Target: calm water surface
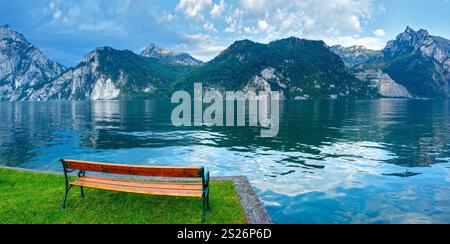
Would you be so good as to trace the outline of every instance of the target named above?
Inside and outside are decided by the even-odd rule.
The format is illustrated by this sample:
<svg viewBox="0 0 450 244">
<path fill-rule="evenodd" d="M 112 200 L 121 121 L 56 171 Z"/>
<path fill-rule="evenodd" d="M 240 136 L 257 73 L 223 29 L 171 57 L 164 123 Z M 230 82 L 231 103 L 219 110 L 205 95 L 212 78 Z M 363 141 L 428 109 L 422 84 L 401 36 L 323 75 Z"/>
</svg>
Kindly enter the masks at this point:
<svg viewBox="0 0 450 244">
<path fill-rule="evenodd" d="M 260 138 L 258 128 L 175 128 L 170 123 L 171 105 L 166 101 L 34 102 L 0 103 L 0 165 L 55 171 L 60 171 L 59 158 L 66 158 L 131 164 L 154 165 L 204 165 L 216 176 L 247 175 L 257 192 L 264 201 L 274 222 L 281 223 L 450 223 L 450 103 L 445 101 L 388 100 L 367 101 L 325 101 L 283 102 L 282 107 L 280 133 L 277 138 Z"/>
</svg>

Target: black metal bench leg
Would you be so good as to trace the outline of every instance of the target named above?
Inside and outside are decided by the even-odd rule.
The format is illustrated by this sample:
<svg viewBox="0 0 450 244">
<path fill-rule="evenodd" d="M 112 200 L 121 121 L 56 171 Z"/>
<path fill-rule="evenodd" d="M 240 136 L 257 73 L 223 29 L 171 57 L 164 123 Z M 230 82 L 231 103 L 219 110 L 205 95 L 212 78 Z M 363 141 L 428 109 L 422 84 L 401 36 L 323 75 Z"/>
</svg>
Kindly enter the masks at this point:
<svg viewBox="0 0 450 244">
<path fill-rule="evenodd" d="M 206 198 L 204 197 L 202 197 L 202 224 L 205 223 L 206 208 L 206 204 L 205 201 L 206 203 Z"/>
<path fill-rule="evenodd" d="M 66 187 L 64 195 L 64 197 L 62 205 L 62 209 L 64 210 L 66 206 L 67 197 L 69 192 L 71 188 L 71 186 L 67 187 Z"/>
<path fill-rule="evenodd" d="M 84 191 L 83 187 L 80 187 L 80 195 L 81 199 L 83 199 L 85 195 L 84 196 Z"/>
<path fill-rule="evenodd" d="M 206 195 L 206 209 L 207 211 L 211 211 L 209 197 L 210 193 L 209 195 L 209 188 Z"/>
</svg>

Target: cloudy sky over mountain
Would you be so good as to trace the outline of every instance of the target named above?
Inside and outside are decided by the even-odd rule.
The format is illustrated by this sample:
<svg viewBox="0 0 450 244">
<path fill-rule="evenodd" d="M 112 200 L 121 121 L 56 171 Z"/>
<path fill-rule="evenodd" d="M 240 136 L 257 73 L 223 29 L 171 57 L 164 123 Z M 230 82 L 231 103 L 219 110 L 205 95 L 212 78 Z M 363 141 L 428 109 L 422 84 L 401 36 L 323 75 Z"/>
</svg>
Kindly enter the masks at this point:
<svg viewBox="0 0 450 244">
<path fill-rule="evenodd" d="M 26 35 L 30 41 L 37 45 L 50 57 L 68 66 L 76 64 L 84 54 L 99 46 L 108 45 L 118 49 L 138 50 L 151 42 L 179 51 L 188 52 L 200 59 L 207 61 L 236 40 L 241 39 L 249 39 L 261 42 L 267 42 L 284 37 L 295 36 L 303 38 L 325 40 L 329 45 L 340 44 L 347 46 L 354 45 L 364 45 L 373 49 L 381 49 L 389 39 L 393 39 L 409 25 L 414 28 L 425 28 L 435 35 L 450 38 L 450 19 L 448 15 L 450 8 L 450 0 L 305 0 L 299 1 L 281 0 L 94 0 L 1 0 L 0 24 L 8 24 Z"/>
</svg>

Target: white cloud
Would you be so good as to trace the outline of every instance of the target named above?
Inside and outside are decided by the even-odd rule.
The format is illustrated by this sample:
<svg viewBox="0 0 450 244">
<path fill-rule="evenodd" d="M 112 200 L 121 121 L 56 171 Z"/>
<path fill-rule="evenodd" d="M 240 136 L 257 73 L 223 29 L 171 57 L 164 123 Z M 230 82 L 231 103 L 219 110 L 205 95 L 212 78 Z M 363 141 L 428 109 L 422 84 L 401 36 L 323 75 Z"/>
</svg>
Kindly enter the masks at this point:
<svg viewBox="0 0 450 244">
<path fill-rule="evenodd" d="M 319 34 L 326 36 L 332 35 L 336 36 L 341 35 L 348 35 L 362 32 L 362 28 L 363 24 L 371 19 L 376 7 L 374 9 L 374 0 L 305 0 L 301 1 L 281 0 L 240 0 L 240 6 L 235 8 L 241 8 L 245 11 L 244 22 L 248 22 L 257 21 L 263 19 L 270 20 L 271 25 L 274 29 L 273 32 L 284 33 L 288 33 L 306 37 Z"/>
<path fill-rule="evenodd" d="M 382 29 L 378 29 L 373 32 L 375 36 L 380 38 L 385 37 L 385 31 Z"/>
<path fill-rule="evenodd" d="M 259 20 L 258 23 L 258 29 L 262 31 L 266 31 L 269 27 L 269 25 L 266 20 Z"/>
<path fill-rule="evenodd" d="M 384 31 L 380 29 L 375 31 L 372 36 L 365 37 L 360 35 L 364 32 L 364 25 L 372 21 L 373 15 L 383 10 L 384 6 L 375 4 L 375 0 L 305 0 L 301 1 L 281 0 L 238 0 L 238 5 L 229 4 L 223 20 L 226 25 L 224 31 L 227 36 L 235 36 L 235 38 L 247 37 L 256 41 L 267 42 L 277 39 L 293 36 L 310 39 L 319 39 L 326 40 L 330 43 L 336 43 L 347 45 L 366 45 L 370 48 L 378 49 L 383 47 L 384 43 L 383 39 L 385 35 Z"/>
<path fill-rule="evenodd" d="M 50 8 L 53 13 L 53 19 L 55 20 L 59 20 L 62 16 L 62 11 L 55 7 L 54 4 L 50 4 Z"/>
<path fill-rule="evenodd" d="M 63 13 L 60 9 L 54 1 L 50 2 L 48 7 L 50 12 L 52 16 L 52 20 L 56 22 L 60 21 L 63 15 Z"/>
<path fill-rule="evenodd" d="M 236 31 L 235 27 L 232 25 L 230 25 L 230 26 L 224 29 L 224 33 L 232 33 Z"/>
<path fill-rule="evenodd" d="M 327 44 L 331 46 L 336 45 L 341 45 L 345 47 L 356 46 L 354 45 L 363 46 L 369 49 L 375 50 L 379 50 L 383 49 L 386 45 L 386 44 L 382 39 L 375 37 L 361 37 L 358 35 L 352 35 L 348 36 L 343 36 L 332 38 L 325 38 L 323 39 Z"/>
<path fill-rule="evenodd" d="M 310 39 L 321 39 L 330 44 L 355 45 L 365 45 L 369 48 L 376 49 L 382 48 L 384 44 L 382 40 L 385 34 L 383 30 L 376 30 L 371 37 L 361 36 L 365 24 L 371 21 L 373 14 L 379 11 L 380 6 L 374 4 L 375 0 L 305 0 L 301 1 L 281 0 L 237 0 L 237 2 L 227 2 L 223 0 L 180 0 L 176 7 L 177 11 L 181 11 L 189 18 L 198 19 L 198 26 L 214 35 L 217 40 L 207 45 L 218 46 L 219 40 L 225 39 L 229 42 L 233 39 L 247 38 L 262 42 L 267 42 L 285 37 L 294 36 Z M 196 46 L 195 50 L 211 50 L 205 46 L 205 40 L 201 40 L 202 45 L 196 45 L 192 42 L 186 41 L 186 43 Z M 216 26 L 223 26 L 223 33 L 216 32 Z M 195 37 L 205 37 L 196 35 L 186 39 L 191 40 Z M 209 10 L 209 16 L 204 16 L 204 13 Z"/>
<path fill-rule="evenodd" d="M 244 32 L 247 34 L 256 34 L 260 32 L 254 27 L 244 27 Z"/>
<path fill-rule="evenodd" d="M 79 30 L 86 31 L 102 31 L 115 32 L 119 33 L 124 31 L 124 30 L 123 26 L 117 24 L 111 21 L 100 21 L 102 22 L 94 23 L 83 23 L 79 26 Z"/>
<path fill-rule="evenodd" d="M 138 6 L 138 2 L 133 1 L 134 6 L 131 4 L 131 0 L 103 1 L 80 0 L 76 1 L 54 0 L 49 0 L 47 8 L 44 13 L 48 14 L 51 18 L 48 24 L 49 24 L 50 28 L 62 28 L 66 32 L 77 30 L 84 31 L 96 31 L 111 32 L 117 34 L 126 34 L 126 29 L 123 23 L 123 19 L 133 12 L 132 7 Z M 139 4 L 143 5 L 148 3 L 149 0 L 139 0 Z"/>
<path fill-rule="evenodd" d="M 191 52 L 203 60 L 215 55 L 211 52 L 223 50 L 226 45 L 236 40 L 245 38 L 261 42 L 267 42 L 277 39 L 293 36 L 310 39 L 323 39 L 330 45 L 341 44 L 345 46 L 355 45 L 364 45 L 373 49 L 383 48 L 386 34 L 380 29 L 368 31 L 364 29 L 367 24 L 372 21 L 373 15 L 385 11 L 385 6 L 373 0 L 304 0 L 300 1 L 284 0 L 185 0 L 171 1 L 170 9 L 167 9 L 167 4 L 160 5 L 157 12 L 150 9 L 156 2 L 152 0 L 120 0 L 112 1 L 70 0 L 49 0 L 47 15 L 53 22 L 62 23 L 64 31 L 71 28 L 87 31 L 92 31 L 114 32 L 114 34 L 126 34 L 130 28 L 135 28 L 140 31 L 146 28 L 145 24 L 134 27 L 130 23 L 135 21 L 136 16 L 149 15 L 148 22 L 155 21 L 158 25 L 176 33 L 177 37 L 170 43 L 178 43 L 180 50 L 184 45 L 190 49 L 184 51 Z M 187 32 L 198 33 L 194 35 L 182 35 Z M 190 21 L 175 21 L 183 18 Z M 368 37 L 362 34 L 368 32 Z"/>
<path fill-rule="evenodd" d="M 247 11 L 248 11 L 252 13 L 263 13 L 266 7 L 268 6 L 269 0 L 240 0 L 241 4 L 241 7 Z M 276 2 L 275 0 L 274 2 Z"/>
<path fill-rule="evenodd" d="M 241 31 L 243 28 L 243 24 L 242 24 L 244 17 L 245 13 L 241 9 L 237 8 L 229 11 L 231 12 L 226 16 L 225 17 L 225 23 L 229 25 L 228 26 L 224 31 L 226 33 L 231 33 Z"/>
<path fill-rule="evenodd" d="M 219 43 L 219 38 L 211 36 L 206 34 L 199 33 L 197 34 L 184 34 L 183 36 L 184 42 L 180 44 L 173 46 L 172 48 L 177 51 L 183 52 L 187 52 L 196 58 L 205 61 L 209 61 L 214 57 L 220 52 L 227 48 Z"/>
<path fill-rule="evenodd" d="M 317 0 L 315 1 L 309 1 L 308 3 L 300 12 L 304 20 L 311 20 L 314 22 L 304 30 L 305 34 L 315 34 L 320 32 L 335 35 L 341 35 L 359 33 L 362 31 L 362 22 L 371 19 L 373 5 L 372 0 Z M 307 21 L 305 21 L 306 25 Z"/>
<path fill-rule="evenodd" d="M 117 7 L 116 8 L 116 12 L 119 13 L 124 13 L 128 11 L 131 5 L 131 0 L 123 0 L 121 3 L 119 0 L 119 3 Z"/>
<path fill-rule="evenodd" d="M 201 33 L 196 33 L 198 34 L 185 34 L 183 35 L 183 39 L 190 42 L 198 42 L 204 44 L 210 44 L 214 43 L 215 40 L 218 40 L 210 35 L 209 35 Z"/>
<path fill-rule="evenodd" d="M 213 32 L 217 32 L 217 29 L 215 28 L 213 23 L 208 21 L 205 21 L 203 25 L 203 29 L 207 30 L 205 31 Z"/>
<path fill-rule="evenodd" d="M 158 17 L 158 21 L 161 22 L 171 22 L 177 20 L 178 18 L 177 16 L 171 13 L 164 13 Z"/>
<path fill-rule="evenodd" d="M 385 13 L 386 12 L 386 8 L 384 3 L 380 3 L 378 6 L 378 11 L 381 13 Z"/>
<path fill-rule="evenodd" d="M 202 19 L 203 17 L 203 13 L 208 7 L 212 5 L 212 0 L 180 0 L 177 6 L 176 7 L 176 11 L 180 11 L 184 13 L 188 18 Z"/>
<path fill-rule="evenodd" d="M 220 0 L 219 4 L 214 4 L 213 7 L 210 12 L 211 17 L 212 17 L 216 19 L 220 17 L 221 17 L 226 8 L 226 4 L 225 4 L 224 0 Z"/>
</svg>

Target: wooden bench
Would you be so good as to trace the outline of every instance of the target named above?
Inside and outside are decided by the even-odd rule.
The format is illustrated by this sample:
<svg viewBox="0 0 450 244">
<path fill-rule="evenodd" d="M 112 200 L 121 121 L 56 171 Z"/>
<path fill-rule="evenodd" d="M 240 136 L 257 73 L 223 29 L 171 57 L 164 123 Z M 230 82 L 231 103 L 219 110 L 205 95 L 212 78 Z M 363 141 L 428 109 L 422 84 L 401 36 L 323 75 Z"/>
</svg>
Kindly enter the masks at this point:
<svg viewBox="0 0 450 244">
<path fill-rule="evenodd" d="M 62 207 L 65 210 L 68 192 L 74 186 L 80 187 L 80 196 L 84 199 L 84 193 L 83 188 L 89 188 L 112 191 L 130 193 L 150 195 L 168 196 L 183 197 L 200 198 L 202 202 L 202 223 L 204 223 L 206 211 L 210 211 L 209 200 L 209 172 L 202 167 L 170 167 L 148 166 L 138 166 L 91 162 L 61 159 L 61 161 L 64 171 L 66 185 Z M 89 176 L 86 176 L 86 172 L 92 172 L 125 175 L 172 178 L 197 178 L 201 179 L 201 183 L 166 182 L 150 182 L 118 179 Z M 69 182 L 68 174 L 78 171 L 78 177 L 75 181 Z"/>
</svg>

